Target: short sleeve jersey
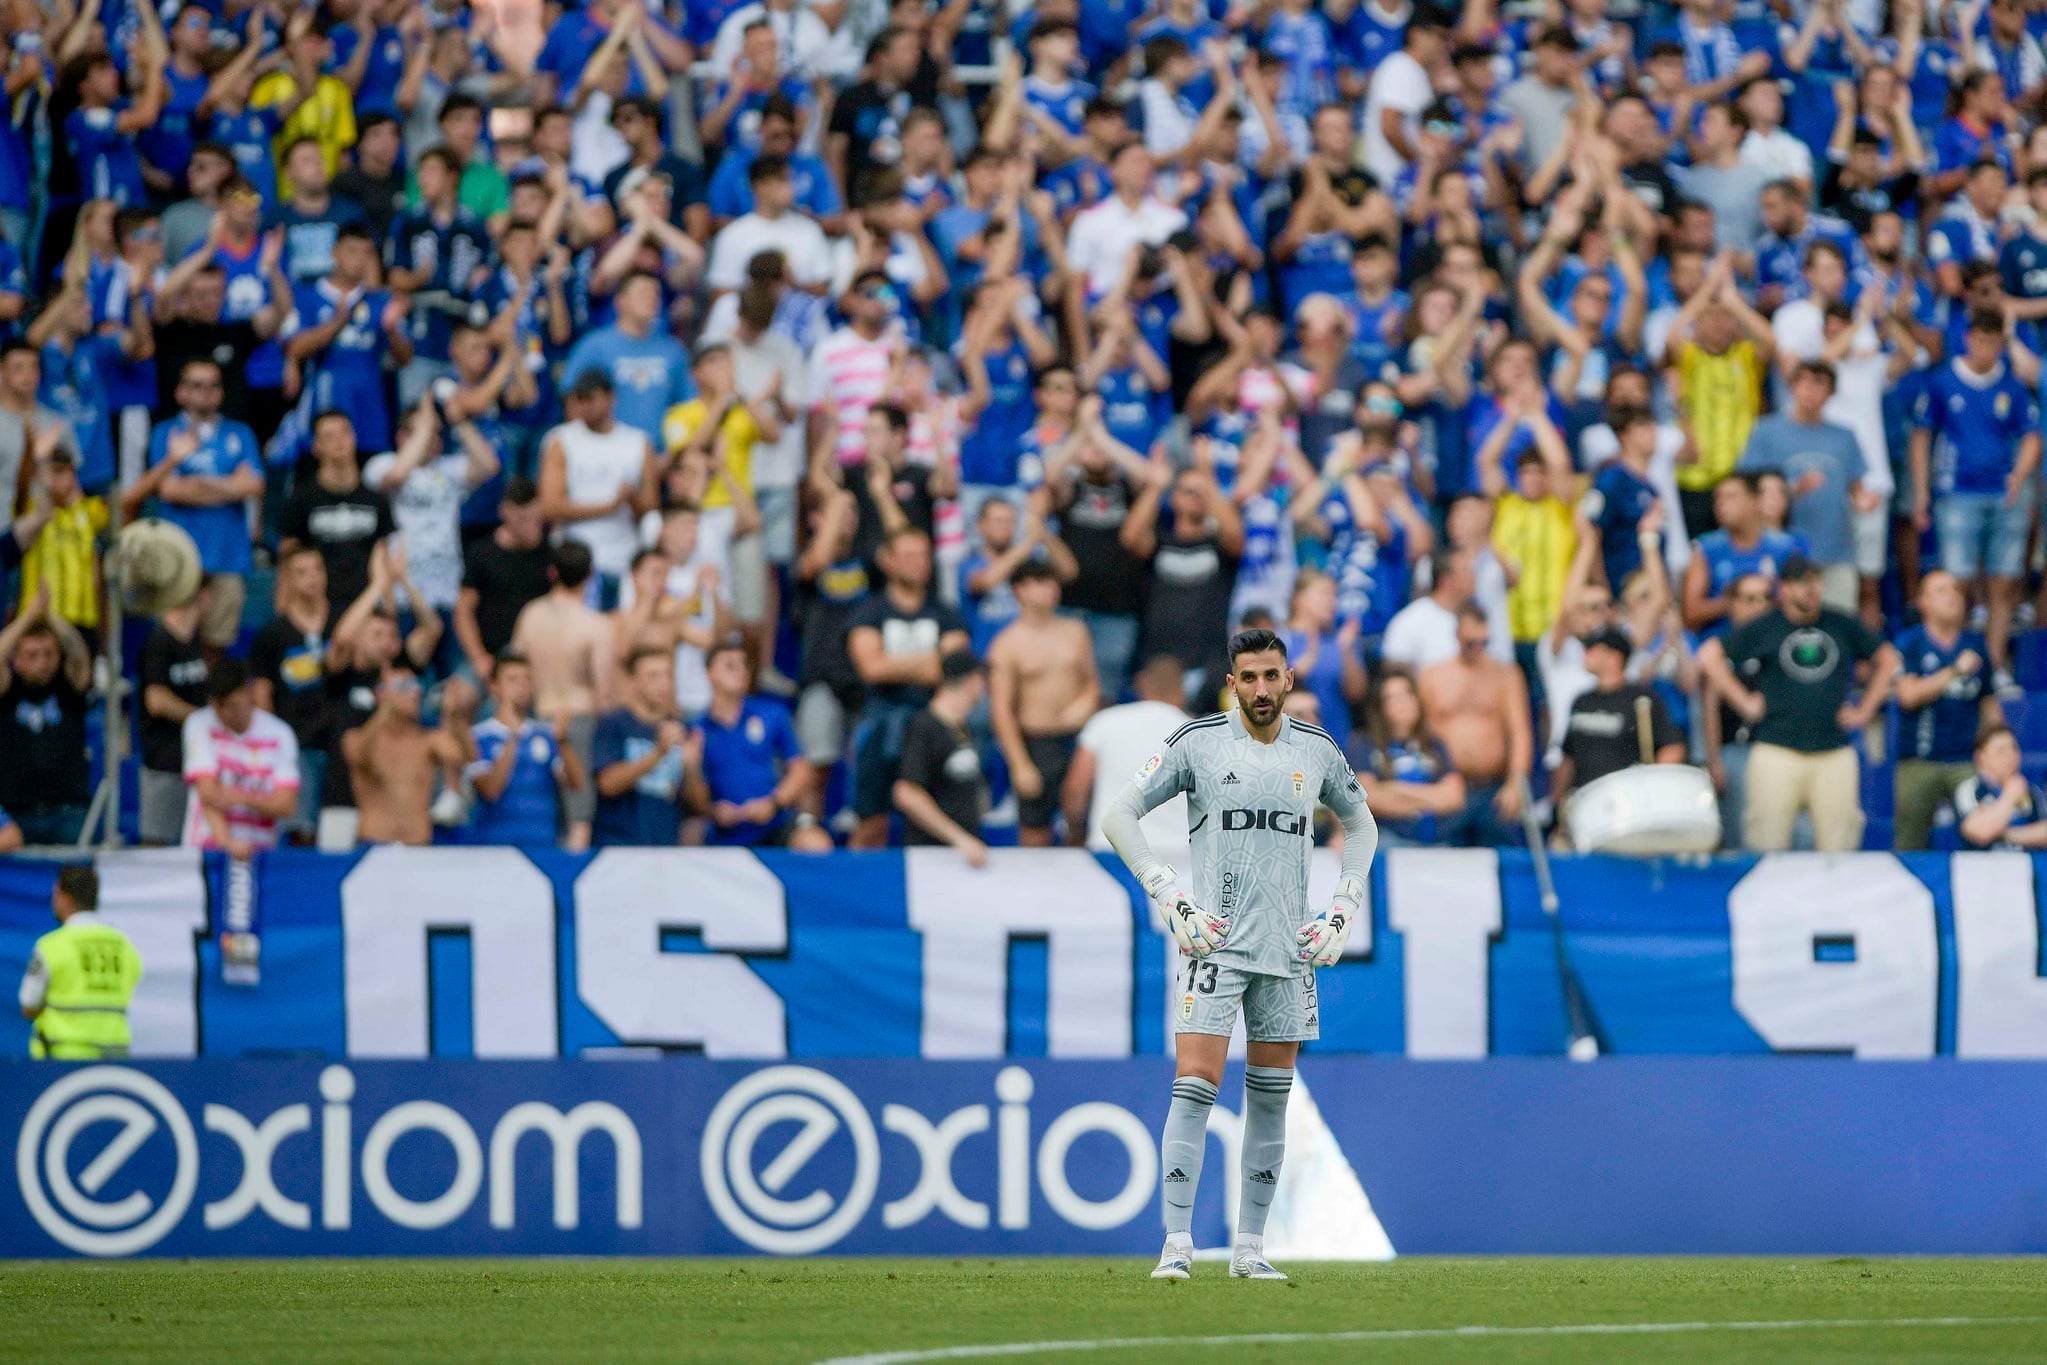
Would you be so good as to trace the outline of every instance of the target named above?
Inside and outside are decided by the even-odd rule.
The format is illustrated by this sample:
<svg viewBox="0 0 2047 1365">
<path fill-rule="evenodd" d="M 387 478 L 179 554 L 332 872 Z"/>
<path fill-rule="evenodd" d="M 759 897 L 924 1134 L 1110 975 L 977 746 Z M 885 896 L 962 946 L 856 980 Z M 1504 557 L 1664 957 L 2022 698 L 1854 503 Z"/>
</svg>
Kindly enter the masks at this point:
<svg viewBox="0 0 2047 1365">
<path fill-rule="evenodd" d="M 1208 959 L 1259 975 L 1294 976 L 1308 971 L 1298 957 L 1296 933 L 1319 912 L 1309 907 L 1308 878 L 1315 808 L 1320 803 L 1346 818 L 1365 804 L 1364 794 L 1336 741 L 1323 729 L 1287 717 L 1272 744 L 1262 743 L 1248 733 L 1238 711 L 1193 721 L 1175 732 L 1135 775 L 1142 806 L 1147 813 L 1179 793 L 1186 793 L 1193 868 L 1191 894 L 1196 903 L 1228 916 L 1231 927 L 1224 947 Z"/>
</svg>

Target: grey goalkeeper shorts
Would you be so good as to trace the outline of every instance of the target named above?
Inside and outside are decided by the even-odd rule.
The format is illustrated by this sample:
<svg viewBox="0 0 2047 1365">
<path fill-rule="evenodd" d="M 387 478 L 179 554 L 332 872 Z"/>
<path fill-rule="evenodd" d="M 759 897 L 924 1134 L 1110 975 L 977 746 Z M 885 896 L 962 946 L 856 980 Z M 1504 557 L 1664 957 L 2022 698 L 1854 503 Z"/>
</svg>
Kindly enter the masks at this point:
<svg viewBox="0 0 2047 1365">
<path fill-rule="evenodd" d="M 1314 972 L 1289 977 L 1252 973 L 1230 965 L 1186 956 L 1176 982 L 1178 1002 L 1173 1014 L 1175 1033 L 1231 1036 L 1241 1007 L 1248 1042 L 1304 1042 L 1319 1038 L 1319 1009 Z"/>
</svg>

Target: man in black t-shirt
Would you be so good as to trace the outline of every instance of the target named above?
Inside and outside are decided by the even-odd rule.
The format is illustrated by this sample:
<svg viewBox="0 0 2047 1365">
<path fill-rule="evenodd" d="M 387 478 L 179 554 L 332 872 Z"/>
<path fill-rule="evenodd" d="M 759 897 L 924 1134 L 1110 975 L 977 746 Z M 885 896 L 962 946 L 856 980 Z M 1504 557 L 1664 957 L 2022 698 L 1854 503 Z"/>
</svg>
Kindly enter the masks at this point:
<svg viewBox="0 0 2047 1365">
<path fill-rule="evenodd" d="M 91 796 L 85 727 L 92 656 L 74 626 L 50 610 L 46 584 L 13 622 L 0 632 L 0 805 L 21 828 L 26 842 L 32 845 L 63 845 L 77 842 Z"/>
<path fill-rule="evenodd" d="M 813 514 L 810 539 L 794 568 L 795 612 L 800 631 L 799 699 L 794 720 L 802 751 L 817 773 L 807 809 L 821 816 L 828 773 L 844 756 L 848 718 L 861 708 L 865 688 L 847 650 L 847 638 L 856 612 L 869 596 L 874 582 L 864 561 L 852 552 L 858 509 L 851 492 L 835 490 Z"/>
<path fill-rule="evenodd" d="M 851 841 L 853 847 L 874 848 L 886 845 L 889 812 L 894 808 L 892 792 L 904 736 L 910 721 L 929 701 L 933 688 L 942 680 L 941 661 L 947 653 L 970 648 L 966 621 L 931 591 L 932 551 L 929 536 L 912 527 L 899 527 L 882 547 L 880 559 L 887 578 L 885 590 L 866 599 L 854 614 L 846 642 L 849 656 L 868 692 L 855 741 L 853 807 L 859 822 Z"/>
<path fill-rule="evenodd" d="M 1818 852 L 1848 851 L 1859 846 L 1863 824 L 1858 759 L 1848 737 L 1879 714 L 1901 662 L 1895 649 L 1857 618 L 1822 605 L 1821 567 L 1803 555 L 1792 555 L 1781 568 L 1778 608 L 1702 648 L 1699 662 L 1735 711 L 1755 726 L 1744 793 L 1744 847 L 1756 852 L 1787 849 L 1799 810 L 1809 810 Z M 1861 700 L 1849 704 L 1857 663 L 1873 661 Z"/>
<path fill-rule="evenodd" d="M 225 271 L 218 264 L 201 267 L 153 325 L 158 392 L 155 413 L 166 417 L 180 408 L 174 393 L 188 363 L 199 359 L 219 365 L 222 378 L 221 416 L 235 421 L 250 422 L 252 416 L 246 381 L 247 363 L 264 341 L 278 330 L 284 310 L 275 306 L 263 308 L 251 320 L 233 321 L 224 316 L 227 287 Z"/>
<path fill-rule="evenodd" d="M 1058 515 L 1062 539 L 1076 560 L 1078 574 L 1062 591 L 1062 605 L 1077 614 L 1089 630 L 1104 705 L 1114 704 L 1121 696 L 1136 655 L 1146 579 L 1146 561 L 1126 544 L 1122 532 L 1149 476 L 1149 467 L 1133 451 L 1097 433 L 1099 410 L 1091 401 L 1086 407 L 1092 419 L 1088 429 L 1078 435 L 1071 465 L 1055 454 L 1045 469 L 1046 516 Z"/>
<path fill-rule="evenodd" d="M 183 775 L 182 735 L 185 718 L 207 704 L 208 665 L 198 637 L 198 625 L 208 605 L 203 587 L 198 597 L 186 605 L 163 612 L 153 627 L 141 655 L 142 716 L 140 726 L 141 769 L 138 826 L 142 844 L 166 846 L 180 842 L 186 815 L 187 796 Z"/>
<path fill-rule="evenodd" d="M 907 85 L 917 72 L 921 50 L 916 33 L 906 29 L 887 28 L 870 41 L 867 50 L 866 79 L 840 94 L 834 106 L 825 145 L 826 160 L 838 185 L 851 193 L 869 168 L 895 166 L 901 158 L 901 124 L 912 108 Z"/>
<path fill-rule="evenodd" d="M 546 595 L 551 587 L 548 551 L 544 543 L 545 524 L 539 507 L 537 489 L 530 479 L 515 476 L 507 484 L 499 507 L 500 525 L 492 535 L 472 543 L 465 555 L 463 583 L 453 616 L 454 633 L 481 685 L 493 677 L 493 660 L 510 642 L 520 612 L 529 603 Z"/>
<path fill-rule="evenodd" d="M 1633 645 L 1624 631 L 1609 625 L 1584 639 L 1585 665 L 1595 678 L 1595 688 L 1574 700 L 1562 745 L 1562 759 L 1553 783 L 1557 809 L 1561 812 L 1571 791 L 1642 762 L 1642 711 L 1647 708 L 1650 747 L 1654 763 L 1682 763 L 1687 755 L 1684 737 L 1654 689 L 1628 682 L 1625 675 Z"/>
<path fill-rule="evenodd" d="M 1172 475 L 1166 507 L 1159 507 L 1165 480 L 1155 477 L 1132 509 L 1122 536 L 1126 547 L 1151 561 L 1151 582 L 1143 636 L 1146 656 L 1167 653 L 1180 660 L 1186 672 L 1189 698 L 1212 700 L 1229 668 L 1223 653 L 1229 634 L 1229 608 L 1246 535 L 1241 514 L 1203 462 Z"/>
<path fill-rule="evenodd" d="M 928 705 L 911 719 L 905 735 L 898 774 L 893 785 L 893 803 L 906 817 L 905 844 L 909 846 L 950 846 L 961 851 L 972 868 L 986 867 L 989 852 L 979 833 L 988 802 L 988 789 L 968 719 L 985 694 L 985 675 L 980 661 L 967 649 L 947 653 L 941 663 L 942 681 Z"/>
<path fill-rule="evenodd" d="M 302 483 L 285 505 L 278 528 L 283 549 L 304 543 L 318 548 L 326 565 L 329 614 L 337 619 L 370 583 L 371 558 L 380 544 L 397 530 L 390 503 L 382 492 L 363 487 L 353 422 L 342 412 L 328 412 L 316 417 L 311 438 L 317 473 L 311 482 Z"/>
<path fill-rule="evenodd" d="M 958 494 L 957 468 L 938 469 L 908 463 L 909 416 L 900 406 L 881 402 L 869 409 L 863 425 L 868 457 L 862 467 L 846 470 L 844 477 L 855 498 L 858 513 L 854 550 L 880 577 L 878 553 L 884 540 L 899 526 L 909 526 L 931 537 L 935 528 L 936 500 Z"/>
</svg>

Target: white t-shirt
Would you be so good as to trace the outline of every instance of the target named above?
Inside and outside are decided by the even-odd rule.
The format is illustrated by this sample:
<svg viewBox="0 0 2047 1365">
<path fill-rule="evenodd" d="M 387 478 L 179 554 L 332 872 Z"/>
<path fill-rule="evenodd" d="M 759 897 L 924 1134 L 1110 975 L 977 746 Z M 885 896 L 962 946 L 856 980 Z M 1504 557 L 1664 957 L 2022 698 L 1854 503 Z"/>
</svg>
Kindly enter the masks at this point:
<svg viewBox="0 0 2047 1365">
<path fill-rule="evenodd" d="M 1803 142 L 1780 127 L 1768 135 L 1755 130 L 1748 131 L 1741 144 L 1738 154 L 1742 162 L 1760 169 L 1770 180 L 1791 178 L 1811 182 L 1814 175 L 1812 152 Z"/>
<path fill-rule="evenodd" d="M 1087 846 L 1103 851 L 1111 848 L 1102 831 L 1103 817 L 1111 802 L 1118 798 L 1152 754 L 1162 751 L 1166 739 L 1190 719 L 1184 711 L 1166 702 L 1142 701 L 1107 707 L 1089 719 L 1078 736 L 1077 745 L 1095 755 L 1096 773 L 1087 822 Z M 1154 851 L 1187 848 L 1190 840 L 1185 795 L 1177 795 L 1144 817 L 1139 828 Z"/>
<path fill-rule="evenodd" d="M 593 91 L 571 125 L 570 169 L 573 175 L 590 184 L 601 185 L 611 172 L 630 160 L 631 150 L 621 134 L 612 126 L 611 117 L 614 102 L 611 96 L 602 91 Z"/>
<path fill-rule="evenodd" d="M 1381 653 L 1385 661 L 1405 665 L 1418 672 L 1431 666 L 1458 657 L 1457 614 L 1429 597 L 1421 597 L 1402 608 L 1389 623 L 1383 639 Z"/>
<path fill-rule="evenodd" d="M 677 642 L 674 654 L 675 699 L 684 716 L 693 719 L 708 709 L 712 697 L 707 672 L 707 656 L 702 649 L 686 642 Z M 695 601 L 697 608 L 686 617 L 692 624 L 709 627 L 716 623 L 716 603 L 708 597 L 700 598 L 697 589 L 697 567 L 706 560 L 700 543 L 698 554 L 686 565 L 672 567 L 665 587 L 666 594 L 686 602 Z M 636 586 L 629 576 L 620 585 L 619 612 L 630 611 L 636 600 Z M 720 578 L 720 595 L 728 594 L 729 573 Z"/>
<path fill-rule="evenodd" d="M 459 524 L 462 504 L 476 485 L 469 481 L 469 460 L 463 453 L 445 454 L 415 469 L 396 490 L 385 488 L 385 480 L 396 462 L 396 454 L 388 453 L 372 457 L 363 468 L 363 484 L 383 490 L 391 501 L 394 519 L 405 548 L 408 573 L 429 602 L 441 610 L 451 610 L 456 602 L 465 568 Z"/>
<path fill-rule="evenodd" d="M 577 504 L 603 503 L 615 498 L 624 486 L 639 487 L 650 447 L 644 432 L 614 420 L 611 430 L 600 435 L 580 420 L 556 427 L 549 437 L 560 441 L 565 455 L 567 501 Z M 589 546 L 598 573 L 624 578 L 638 545 L 633 508 L 624 505 L 601 517 L 573 522 L 561 527 L 561 535 Z"/>
<path fill-rule="evenodd" d="M 200 800 L 192 784 L 199 778 L 213 778 L 227 791 L 266 794 L 299 788 L 298 745 L 291 727 L 269 711 L 255 710 L 248 730 L 239 734 L 229 729 L 210 705 L 189 714 L 182 726 L 183 774 L 188 790 L 186 819 L 180 842 L 185 847 L 216 849 L 222 847 L 202 813 Z M 265 849 L 277 846 L 279 820 L 236 805 L 226 813 L 229 835 Z"/>
<path fill-rule="evenodd" d="M 732 72 L 741 54 L 745 32 L 755 21 L 766 20 L 775 33 L 782 62 L 799 75 L 833 74 L 824 69 L 827 53 L 833 44 L 832 29 L 802 2 L 780 11 L 760 3 L 748 4 L 730 13 L 716 31 L 709 59 L 711 67 L 720 72 Z"/>
<path fill-rule="evenodd" d="M 713 237 L 705 278 L 710 289 L 734 291 L 747 285 L 747 267 L 754 256 L 765 251 L 780 251 L 794 281 L 811 286 L 826 280 L 830 246 L 818 224 L 800 212 L 792 210 L 773 220 L 753 212 L 730 222 Z"/>
<path fill-rule="evenodd" d="M 1403 50 L 1388 55 L 1373 72 L 1364 110 L 1364 164 L 1381 186 L 1392 187 L 1407 161 L 1384 136 L 1381 114 L 1388 109 L 1399 113 L 1411 144 L 1419 129 L 1419 115 L 1435 97 L 1428 73 L 1412 55 Z"/>
<path fill-rule="evenodd" d="M 1086 274 L 1089 297 L 1097 298 L 1108 293 L 1122 281 L 1131 248 L 1141 245 L 1159 246 L 1188 223 L 1184 212 L 1149 196 L 1133 210 L 1114 194 L 1076 216 L 1069 232 L 1067 249 L 1069 268 Z"/>
<path fill-rule="evenodd" d="M 1180 152 L 1191 139 L 1198 121 L 1198 115 L 1190 116 L 1178 95 L 1156 79 L 1147 79 L 1139 85 L 1139 99 L 1143 115 L 1143 140 L 1147 150 L 1157 157 L 1170 157 Z"/>
<path fill-rule="evenodd" d="M 1576 699 L 1596 686 L 1596 680 L 1586 667 L 1583 641 L 1574 636 L 1567 636 L 1560 650 L 1551 650 L 1551 632 L 1545 632 L 1537 643 L 1537 658 L 1550 720 L 1550 733 L 1545 755 L 1545 765 L 1552 770 L 1562 761 L 1562 741 L 1568 731 L 1571 711 Z"/>
<path fill-rule="evenodd" d="M 1676 461 L 1684 446 L 1683 431 L 1673 423 L 1658 423 L 1657 445 L 1650 461 L 1649 481 L 1656 489 L 1664 514 L 1663 536 L 1667 568 L 1674 586 L 1689 565 L 1691 546 L 1676 478 Z M 1620 441 L 1607 423 L 1599 423 L 1587 428 L 1580 438 L 1580 452 L 1585 470 L 1590 474 L 1619 455 Z"/>
</svg>

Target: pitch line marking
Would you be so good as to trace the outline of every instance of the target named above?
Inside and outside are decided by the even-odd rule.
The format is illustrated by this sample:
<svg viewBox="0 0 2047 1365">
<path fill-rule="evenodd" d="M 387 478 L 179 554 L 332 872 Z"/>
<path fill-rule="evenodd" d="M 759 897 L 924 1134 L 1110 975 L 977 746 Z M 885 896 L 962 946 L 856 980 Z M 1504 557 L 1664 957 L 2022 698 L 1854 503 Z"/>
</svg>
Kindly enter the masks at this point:
<svg viewBox="0 0 2047 1365">
<path fill-rule="evenodd" d="M 1155 1347 L 1214 1347 L 1355 1342 L 1567 1336 L 1630 1335 L 1895 1327 L 1954 1327 L 2040 1323 L 2047 1320 L 2037 1316 L 2008 1317 L 1948 1317 L 1605 1323 L 1523 1326 L 1472 1325 L 1442 1328 L 1370 1329 L 1320 1333 L 1270 1333 L 1196 1337 L 1165 1336 L 985 1344 L 834 1357 L 817 1365 L 917 1365 L 922 1362 L 1026 1356 L 1059 1352 L 1113 1351 Z"/>
</svg>

